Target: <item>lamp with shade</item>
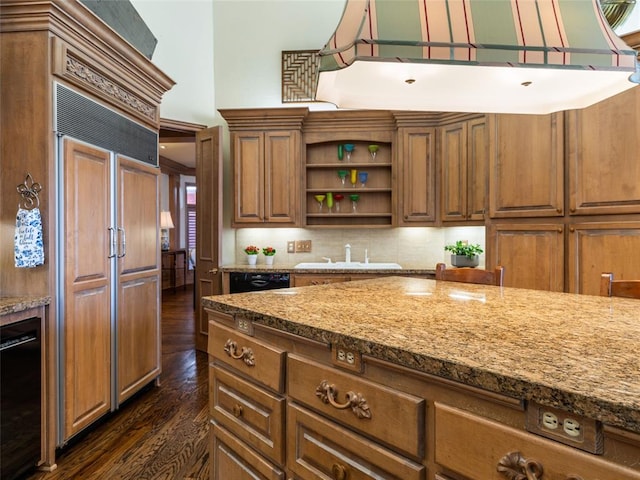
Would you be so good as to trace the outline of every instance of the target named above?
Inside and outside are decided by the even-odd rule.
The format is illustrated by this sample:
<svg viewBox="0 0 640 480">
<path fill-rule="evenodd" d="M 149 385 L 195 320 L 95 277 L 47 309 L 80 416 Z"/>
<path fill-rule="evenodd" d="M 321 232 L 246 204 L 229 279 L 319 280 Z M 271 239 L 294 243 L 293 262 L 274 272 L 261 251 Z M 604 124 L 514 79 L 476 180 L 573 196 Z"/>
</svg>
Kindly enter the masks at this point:
<svg viewBox="0 0 640 480">
<path fill-rule="evenodd" d="M 168 251 L 170 247 L 169 236 L 168 230 L 174 228 L 174 226 L 171 215 L 170 211 L 161 211 L 160 221 L 161 237 L 161 249 L 164 251 Z"/>
</svg>

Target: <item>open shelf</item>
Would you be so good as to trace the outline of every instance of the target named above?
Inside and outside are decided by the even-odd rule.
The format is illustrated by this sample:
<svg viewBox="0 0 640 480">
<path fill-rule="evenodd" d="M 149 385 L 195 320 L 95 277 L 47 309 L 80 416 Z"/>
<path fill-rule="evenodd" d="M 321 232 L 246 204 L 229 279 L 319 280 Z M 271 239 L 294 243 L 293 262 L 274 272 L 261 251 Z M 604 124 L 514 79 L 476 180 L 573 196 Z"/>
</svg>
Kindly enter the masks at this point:
<svg viewBox="0 0 640 480">
<path fill-rule="evenodd" d="M 392 144 L 387 142 L 361 141 L 330 141 L 306 145 L 305 222 L 307 226 L 328 227 L 351 226 L 355 225 L 376 227 L 393 225 L 392 178 Z M 329 214 L 325 198 L 321 212 L 314 196 L 328 193 L 345 195 L 340 202 L 340 213 L 334 207 Z M 338 158 L 338 146 L 350 143 L 355 146 L 349 161 L 344 151 L 342 160 Z M 380 146 L 374 161 L 371 157 L 368 147 L 371 143 Z M 351 193 L 359 195 L 356 212 L 352 211 Z M 367 173 L 366 183 L 363 188 L 357 176 L 363 172 Z M 356 187 L 351 182 L 351 170 L 356 170 Z M 341 181 L 339 171 L 346 172 L 345 183 Z"/>
</svg>

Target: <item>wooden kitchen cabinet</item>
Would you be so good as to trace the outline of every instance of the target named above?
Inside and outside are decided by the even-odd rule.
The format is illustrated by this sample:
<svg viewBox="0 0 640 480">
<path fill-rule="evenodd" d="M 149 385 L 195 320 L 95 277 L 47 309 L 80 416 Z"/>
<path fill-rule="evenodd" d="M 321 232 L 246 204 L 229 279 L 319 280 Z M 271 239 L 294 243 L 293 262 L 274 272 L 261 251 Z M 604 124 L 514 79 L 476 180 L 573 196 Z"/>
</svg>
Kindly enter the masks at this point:
<svg viewBox="0 0 640 480">
<path fill-rule="evenodd" d="M 399 226 L 408 226 L 433 225 L 436 219 L 436 128 L 432 126 L 398 126 L 398 145 L 397 149 L 398 161 L 398 185 L 399 209 L 398 222 Z"/>
<path fill-rule="evenodd" d="M 297 274 L 293 273 L 291 277 L 291 287 L 298 287 L 318 285 L 324 285 L 334 283 L 338 283 L 350 281 L 350 276 L 342 274 Z"/>
<path fill-rule="evenodd" d="M 559 480 L 579 479 L 640 480 L 640 471 L 637 463 L 640 441 L 637 434 L 609 426 L 603 428 L 594 421 L 565 411 L 590 432 L 599 428 L 602 451 L 598 454 L 591 453 L 565 435 L 554 438 L 538 433 L 541 414 L 546 407 L 417 371 L 366 355 L 349 347 L 308 338 L 254 322 L 239 313 L 233 316 L 205 308 L 209 316 L 211 480 L 247 480 L 257 478 L 295 479 L 300 480 L 339 478 L 397 480 L 504 480 L 524 474 L 524 464 L 513 463 L 510 477 L 497 471 L 497 465 L 512 452 L 518 452 L 521 458 L 538 462 L 544 469 L 544 479 Z"/>
<path fill-rule="evenodd" d="M 300 222 L 300 187 L 301 181 L 300 166 L 302 154 L 301 137 L 301 129 L 302 121 L 307 113 L 306 107 L 297 109 L 253 109 L 219 110 L 228 123 L 231 136 L 231 153 L 233 169 L 233 188 L 234 202 L 233 227 L 280 226 L 298 226 Z"/>
<path fill-rule="evenodd" d="M 640 473 L 604 460 L 600 456 L 586 453 L 574 448 L 550 441 L 539 436 L 504 425 L 462 409 L 453 408 L 445 404 L 435 403 L 435 460 L 439 465 L 464 476 L 465 480 L 502 480 L 518 478 L 529 478 L 525 474 L 525 463 L 534 471 L 539 472 L 530 478 L 557 480 L 615 480 L 640 478 Z M 465 442 L 460 442 L 460 438 L 465 438 Z"/>
<path fill-rule="evenodd" d="M 440 189 L 441 195 L 440 206 L 441 218 L 443 222 L 459 222 L 480 221 L 484 220 L 487 204 L 489 149 L 489 135 L 490 127 L 488 123 L 492 116 L 485 116 L 445 126 L 439 128 L 439 149 Z"/>
<path fill-rule="evenodd" d="M 638 162 L 638 152 L 640 152 L 640 89 L 634 88 L 584 109 L 566 112 L 567 123 L 569 206 L 569 213 L 575 215 L 640 213 L 640 168 Z"/>
<path fill-rule="evenodd" d="M 304 224 L 309 227 L 337 228 L 352 227 L 389 227 L 395 224 L 395 194 L 394 190 L 395 156 L 393 145 L 395 127 L 392 115 L 385 111 L 324 111 L 310 113 L 305 119 L 303 130 L 303 140 L 305 153 L 304 172 L 304 193 L 303 198 Z M 334 207 L 329 212 L 326 197 L 321 208 L 314 196 L 325 195 L 329 192 L 333 193 Z M 370 156 L 369 145 L 378 145 L 378 150 L 375 159 Z M 344 144 L 353 144 L 354 148 L 349 159 Z M 368 175 L 364 188 L 358 175 L 363 172 Z M 356 185 L 350 182 L 351 173 L 355 169 Z M 354 212 L 351 195 L 358 195 Z M 341 181 L 338 171 L 346 172 L 345 182 Z M 344 197 L 339 202 L 334 199 L 337 194 Z M 342 159 L 338 153 L 342 148 Z"/>
<path fill-rule="evenodd" d="M 616 279 L 640 279 L 640 256 L 636 253 L 640 251 L 640 222 L 621 222 L 578 223 L 569 225 L 568 263 L 569 287 L 569 292 L 595 295 L 599 295 L 599 285 L 601 272 L 613 272 Z"/>
<path fill-rule="evenodd" d="M 504 286 L 554 291 L 564 291 L 564 224 L 492 224 L 487 228 L 488 265 L 502 265 L 505 269 Z"/>
<path fill-rule="evenodd" d="M 490 138 L 489 185 L 489 210 L 491 218 L 556 217 L 564 215 L 564 124 L 562 112 L 548 115 L 525 115 L 503 114 L 496 115 Z"/>
</svg>

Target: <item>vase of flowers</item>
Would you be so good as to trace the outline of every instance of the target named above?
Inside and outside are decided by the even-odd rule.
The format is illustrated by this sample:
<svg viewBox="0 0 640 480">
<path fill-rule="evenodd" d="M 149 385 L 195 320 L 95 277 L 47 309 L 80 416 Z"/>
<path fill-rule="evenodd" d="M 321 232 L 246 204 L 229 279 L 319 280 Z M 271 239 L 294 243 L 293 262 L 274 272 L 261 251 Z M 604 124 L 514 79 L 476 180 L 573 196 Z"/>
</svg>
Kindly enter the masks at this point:
<svg viewBox="0 0 640 480">
<path fill-rule="evenodd" d="M 259 247 L 252 245 L 248 245 L 244 250 L 244 251 L 247 255 L 248 263 L 250 265 L 256 265 L 257 259 L 259 252 Z"/>
<path fill-rule="evenodd" d="M 273 249 L 275 248 L 268 246 L 270 247 L 263 247 L 262 252 L 265 256 L 265 261 L 266 265 L 273 265 L 273 263 L 274 257 L 276 253 L 276 249 Z"/>
<path fill-rule="evenodd" d="M 483 250 L 479 244 L 472 245 L 460 240 L 453 244 L 444 246 L 445 251 L 451 252 L 451 265 L 458 267 L 476 267 L 479 263 L 479 254 L 483 253 Z"/>
</svg>

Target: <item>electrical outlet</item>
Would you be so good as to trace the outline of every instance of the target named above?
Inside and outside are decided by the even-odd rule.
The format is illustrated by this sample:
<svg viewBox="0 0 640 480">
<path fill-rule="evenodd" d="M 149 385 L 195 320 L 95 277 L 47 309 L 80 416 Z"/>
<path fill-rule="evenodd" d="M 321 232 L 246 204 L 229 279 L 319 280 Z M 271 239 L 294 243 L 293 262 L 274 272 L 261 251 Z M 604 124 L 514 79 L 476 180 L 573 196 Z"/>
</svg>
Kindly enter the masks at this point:
<svg viewBox="0 0 640 480">
<path fill-rule="evenodd" d="M 531 401 L 527 408 L 527 422 L 526 427 L 528 431 L 595 454 L 602 454 L 604 447 L 604 437 L 602 424 L 596 420 L 577 415 L 557 408 L 539 405 Z"/>
<path fill-rule="evenodd" d="M 287 253 L 294 253 L 296 252 L 295 245 L 295 241 L 288 241 L 287 244 Z"/>
<path fill-rule="evenodd" d="M 305 253 L 310 253 L 312 250 L 312 241 L 310 240 L 297 240 L 299 241 L 295 241 L 295 252 L 298 253 L 300 252 Z"/>
<path fill-rule="evenodd" d="M 362 368 L 361 355 L 359 352 L 342 347 L 336 347 L 335 344 L 332 348 L 332 353 L 333 361 L 334 365 L 342 367 L 351 370 L 355 371 L 360 372 Z"/>
</svg>

